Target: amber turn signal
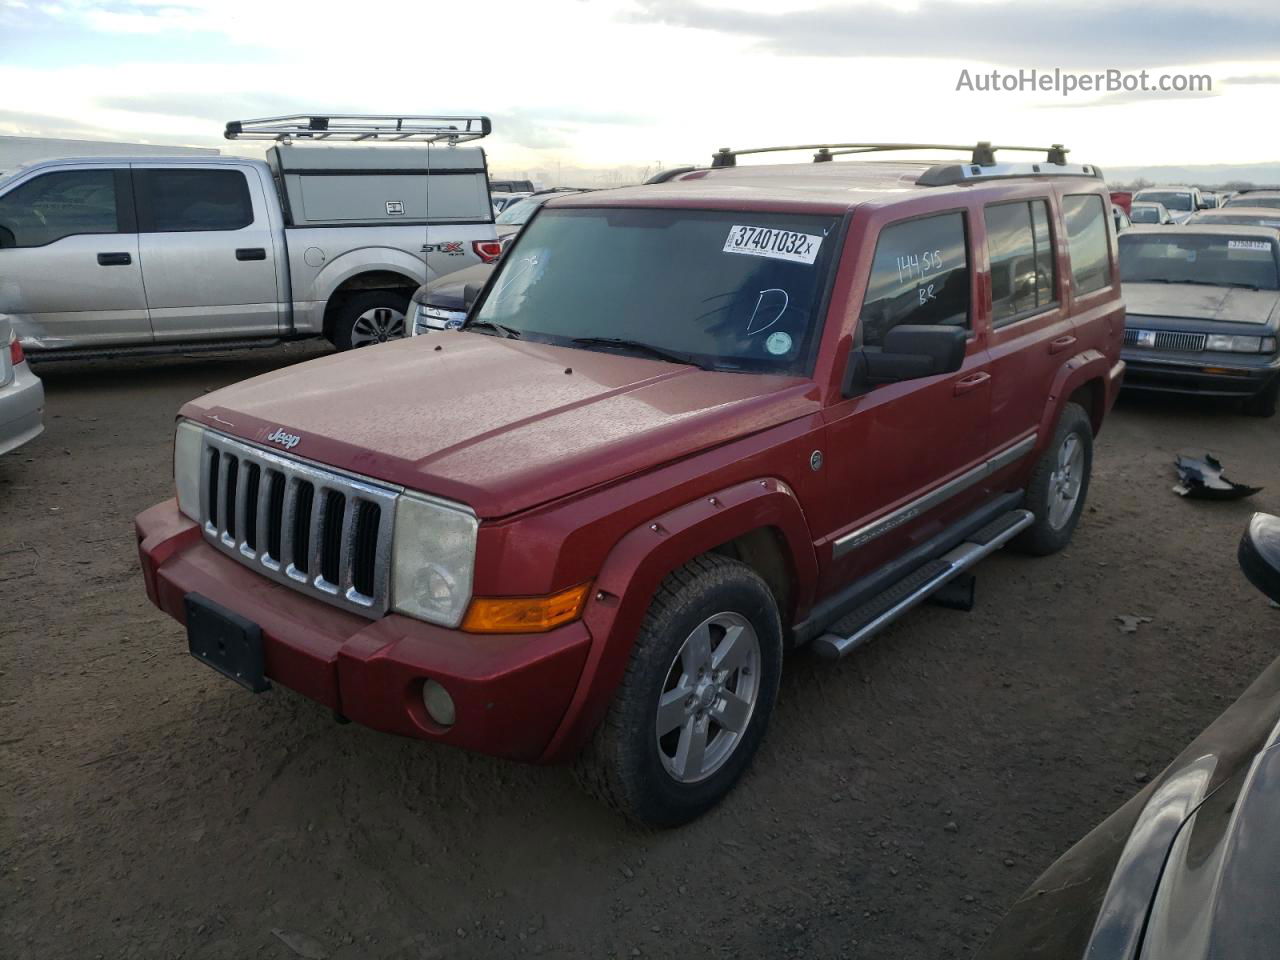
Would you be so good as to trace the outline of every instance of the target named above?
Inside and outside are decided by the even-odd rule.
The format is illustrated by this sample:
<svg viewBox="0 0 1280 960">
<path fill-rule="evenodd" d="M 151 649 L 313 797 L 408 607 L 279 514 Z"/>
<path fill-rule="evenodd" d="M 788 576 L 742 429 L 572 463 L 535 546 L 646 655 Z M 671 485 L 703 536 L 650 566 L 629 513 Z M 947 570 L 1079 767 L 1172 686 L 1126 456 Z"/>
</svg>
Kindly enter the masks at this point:
<svg viewBox="0 0 1280 960">
<path fill-rule="evenodd" d="M 476 598 L 472 600 L 461 628 L 466 632 L 495 634 L 510 633 L 541 633 L 577 619 L 581 614 L 590 589 L 590 583 L 585 583 L 552 595 L 543 597 Z"/>
</svg>

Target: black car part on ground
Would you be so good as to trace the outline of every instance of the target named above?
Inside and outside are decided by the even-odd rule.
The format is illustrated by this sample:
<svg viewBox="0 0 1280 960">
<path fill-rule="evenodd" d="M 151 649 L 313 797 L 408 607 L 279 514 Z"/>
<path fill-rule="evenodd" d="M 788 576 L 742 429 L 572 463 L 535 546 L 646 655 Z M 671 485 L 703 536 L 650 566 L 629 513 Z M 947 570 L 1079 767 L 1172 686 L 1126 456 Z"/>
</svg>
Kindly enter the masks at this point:
<svg viewBox="0 0 1280 960">
<path fill-rule="evenodd" d="M 1181 496 L 1197 499 L 1216 500 L 1235 500 L 1250 496 L 1259 492 L 1262 488 L 1236 483 L 1226 478 L 1221 462 L 1211 454 L 1206 453 L 1202 459 L 1182 454 L 1174 458 L 1180 482 L 1172 489 Z"/>
</svg>

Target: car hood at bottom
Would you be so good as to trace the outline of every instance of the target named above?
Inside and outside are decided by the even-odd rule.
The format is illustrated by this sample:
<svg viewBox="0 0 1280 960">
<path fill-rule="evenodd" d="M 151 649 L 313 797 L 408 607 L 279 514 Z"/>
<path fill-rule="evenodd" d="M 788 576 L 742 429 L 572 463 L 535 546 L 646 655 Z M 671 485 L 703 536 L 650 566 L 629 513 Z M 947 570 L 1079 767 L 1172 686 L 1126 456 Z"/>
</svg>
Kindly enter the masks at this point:
<svg viewBox="0 0 1280 960">
<path fill-rule="evenodd" d="M 288 367 L 205 395 L 184 407 L 181 414 L 207 427 L 270 448 L 272 434 L 283 427 L 293 456 L 465 503 L 483 518 L 503 516 L 647 469 L 819 411 L 819 391 L 809 378 L 711 371 L 649 359 L 553 346 L 474 333 L 449 333 L 364 348 Z"/>
<path fill-rule="evenodd" d="M 1209 320 L 1264 325 L 1273 320 L 1280 320 L 1280 292 L 1273 290 L 1253 290 L 1235 287 L 1219 287 L 1180 283 L 1129 282 L 1123 285 L 1127 316 L 1164 317 Z"/>
</svg>

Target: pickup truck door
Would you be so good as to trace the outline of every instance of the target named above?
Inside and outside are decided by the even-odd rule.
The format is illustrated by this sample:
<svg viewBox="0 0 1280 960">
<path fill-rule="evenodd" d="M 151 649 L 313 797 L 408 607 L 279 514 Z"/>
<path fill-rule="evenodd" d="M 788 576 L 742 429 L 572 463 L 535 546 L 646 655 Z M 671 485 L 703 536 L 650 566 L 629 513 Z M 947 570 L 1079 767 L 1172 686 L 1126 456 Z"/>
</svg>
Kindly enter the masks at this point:
<svg viewBox="0 0 1280 960">
<path fill-rule="evenodd" d="M 153 339 L 144 294 L 129 173 L 126 167 L 115 169 L 105 165 L 86 165 L 39 172 L 10 186 L 0 198 L 0 311 L 19 318 L 16 326 L 23 341 L 35 349 L 86 347 L 108 344 L 148 344 Z"/>
<path fill-rule="evenodd" d="M 273 231 L 264 189 L 256 169 L 219 164 L 166 165 L 160 162 L 132 164 L 133 180 L 137 206 L 142 274 L 156 342 L 279 336 L 282 318 Z"/>
<path fill-rule="evenodd" d="M 824 564 L 819 593 L 828 594 L 876 569 L 977 507 L 984 497 L 992 379 L 984 329 L 973 321 L 979 317 L 965 212 L 956 211 L 889 224 L 880 231 L 856 334 L 863 346 L 877 346 L 888 328 L 903 323 L 964 325 L 970 330 L 963 366 L 958 372 L 874 387 L 860 396 L 840 400 L 827 408 L 827 448 L 824 468 L 828 489 L 825 543 L 819 545 Z"/>
</svg>

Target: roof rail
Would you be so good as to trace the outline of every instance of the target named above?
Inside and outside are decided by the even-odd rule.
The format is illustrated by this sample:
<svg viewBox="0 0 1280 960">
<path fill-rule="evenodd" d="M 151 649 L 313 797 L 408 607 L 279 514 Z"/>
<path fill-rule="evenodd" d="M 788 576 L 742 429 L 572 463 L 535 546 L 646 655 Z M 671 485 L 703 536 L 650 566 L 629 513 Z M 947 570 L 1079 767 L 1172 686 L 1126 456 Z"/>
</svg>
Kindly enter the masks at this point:
<svg viewBox="0 0 1280 960">
<path fill-rule="evenodd" d="M 692 172 L 698 169 L 696 166 L 681 166 L 679 167 L 669 168 L 659 171 L 644 181 L 645 185 L 665 183 L 682 174 Z"/>
<path fill-rule="evenodd" d="M 491 133 L 491 120 L 484 116 L 463 117 L 447 116 L 324 115 L 318 114 L 276 117 L 227 122 L 224 133 L 226 139 L 289 141 L 293 140 L 368 141 L 389 141 L 446 142 L 453 145 L 483 138 Z"/>
<path fill-rule="evenodd" d="M 815 150 L 814 162 L 830 161 L 833 157 L 839 155 L 914 150 L 946 150 L 971 152 L 971 165 L 992 166 L 996 165 L 995 150 L 1045 152 L 1048 163 L 1064 165 L 1068 151 L 1061 143 L 1046 147 L 1033 147 L 992 144 L 986 141 L 971 145 L 907 143 L 845 143 L 780 146 L 734 150 L 724 146 L 713 155 L 711 167 L 730 167 L 736 165 L 736 158 L 743 155 L 802 150 Z"/>
</svg>

